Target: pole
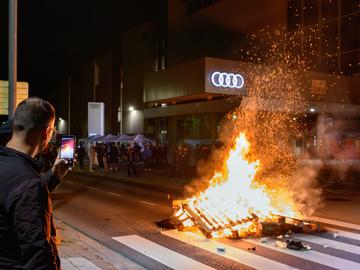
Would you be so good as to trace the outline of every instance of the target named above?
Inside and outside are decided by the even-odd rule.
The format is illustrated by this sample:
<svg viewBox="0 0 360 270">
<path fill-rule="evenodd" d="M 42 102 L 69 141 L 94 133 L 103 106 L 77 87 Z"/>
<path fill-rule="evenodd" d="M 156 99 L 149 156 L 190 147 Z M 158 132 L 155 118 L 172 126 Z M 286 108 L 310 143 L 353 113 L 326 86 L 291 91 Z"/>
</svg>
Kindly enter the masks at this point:
<svg viewBox="0 0 360 270">
<path fill-rule="evenodd" d="M 122 84 L 121 82 L 120 95 L 120 133 L 123 134 L 123 89 Z"/>
<path fill-rule="evenodd" d="M 9 75 L 8 110 L 8 119 L 12 119 L 14 115 L 16 107 L 17 89 L 16 84 L 17 86 L 17 34 L 18 26 L 17 22 L 18 14 L 18 0 L 9 0 L 9 51 L 8 60 L 9 68 Z"/>
<path fill-rule="evenodd" d="M 123 94 L 123 86 L 124 88 L 123 81 L 123 67 L 121 64 L 120 69 L 120 121 L 120 133 L 123 134 L 123 126 L 124 116 L 123 111 L 124 111 Z"/>
<path fill-rule="evenodd" d="M 72 134 L 69 132 L 71 131 L 70 127 L 71 123 L 71 78 L 72 77 L 68 76 L 67 84 L 68 88 L 68 129 L 67 127 L 68 134 Z"/>
</svg>

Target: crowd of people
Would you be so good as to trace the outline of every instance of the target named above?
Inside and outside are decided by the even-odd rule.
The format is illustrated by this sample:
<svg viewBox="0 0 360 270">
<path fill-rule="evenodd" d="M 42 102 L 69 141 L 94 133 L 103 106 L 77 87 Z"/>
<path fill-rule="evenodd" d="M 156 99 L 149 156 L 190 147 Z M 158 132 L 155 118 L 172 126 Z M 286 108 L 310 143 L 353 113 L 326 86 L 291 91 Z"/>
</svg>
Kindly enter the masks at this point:
<svg viewBox="0 0 360 270">
<path fill-rule="evenodd" d="M 109 144 L 101 143 L 97 143 L 88 147 L 80 143 L 77 149 L 77 156 L 80 169 L 85 169 L 85 160 L 88 161 L 90 171 L 96 170 L 111 171 L 115 171 L 119 170 L 122 164 L 126 164 L 127 168 L 128 176 L 138 176 L 137 164 L 144 163 L 144 171 L 151 171 L 152 166 L 155 164 L 161 164 L 165 165 L 168 164 L 168 147 L 164 144 L 156 144 L 154 145 L 149 143 L 142 146 L 135 142 L 131 143 L 107 143 Z"/>
<path fill-rule="evenodd" d="M 152 144 L 148 143 L 141 146 L 135 142 L 130 143 L 96 143 L 92 145 L 87 145 L 80 143 L 77 149 L 77 158 L 80 169 L 85 169 L 85 163 L 90 172 L 96 170 L 105 171 L 117 171 L 121 169 L 122 165 L 126 167 L 128 176 L 138 176 L 140 172 L 150 172 L 154 167 L 159 168 L 171 168 L 174 176 L 187 176 L 195 173 L 196 164 L 201 160 L 205 160 L 209 158 L 210 154 L 216 146 L 208 144 L 198 145 L 193 146 L 185 144 L 180 144 L 175 148 L 169 149 L 166 144 Z"/>
<path fill-rule="evenodd" d="M 196 173 L 196 167 L 199 161 L 203 160 L 203 161 L 207 160 L 210 156 L 211 152 L 213 151 L 216 146 L 213 144 L 198 144 L 194 146 L 188 145 L 178 145 L 173 156 L 173 172 L 174 176 L 179 177 L 183 175 L 188 176 Z"/>
<path fill-rule="evenodd" d="M 128 176 L 139 176 L 139 172 L 150 172 L 154 168 L 165 169 L 169 169 L 175 177 L 188 176 L 196 174 L 196 167 L 199 161 L 208 159 L 217 146 L 216 144 L 199 144 L 195 145 L 181 144 L 173 148 L 169 148 L 166 144 L 155 144 L 147 143 L 141 146 L 137 142 L 125 143 L 97 143 L 88 145 L 81 141 L 76 149 L 77 165 L 81 170 L 98 171 L 118 171 L 125 166 Z M 35 158 L 45 172 L 52 167 L 58 153 L 58 145 L 53 143 L 49 143 L 48 147 L 39 155 Z"/>
</svg>

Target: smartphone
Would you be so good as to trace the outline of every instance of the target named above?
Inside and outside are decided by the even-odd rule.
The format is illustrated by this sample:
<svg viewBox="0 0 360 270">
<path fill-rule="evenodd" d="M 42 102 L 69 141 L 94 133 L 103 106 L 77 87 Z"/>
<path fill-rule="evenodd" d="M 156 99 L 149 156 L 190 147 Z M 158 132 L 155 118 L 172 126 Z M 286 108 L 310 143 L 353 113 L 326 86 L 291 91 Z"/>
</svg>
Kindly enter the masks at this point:
<svg viewBox="0 0 360 270">
<path fill-rule="evenodd" d="M 72 166 L 73 164 L 75 152 L 76 140 L 75 136 L 71 135 L 62 135 L 61 138 L 60 154 L 60 158 L 65 160 L 68 166 Z"/>
</svg>

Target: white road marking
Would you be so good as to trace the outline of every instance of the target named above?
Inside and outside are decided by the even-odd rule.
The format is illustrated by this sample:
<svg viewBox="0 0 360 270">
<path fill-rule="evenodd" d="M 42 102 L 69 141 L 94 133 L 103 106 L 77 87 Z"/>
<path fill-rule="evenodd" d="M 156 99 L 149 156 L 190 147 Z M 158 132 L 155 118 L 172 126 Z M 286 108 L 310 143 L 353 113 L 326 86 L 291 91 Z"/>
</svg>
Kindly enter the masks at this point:
<svg viewBox="0 0 360 270">
<path fill-rule="evenodd" d="M 359 224 L 351 223 L 340 221 L 335 220 L 331 219 L 327 219 L 325 218 L 312 216 L 312 217 L 308 218 L 312 221 L 320 222 L 328 224 L 334 225 L 351 229 L 359 230 L 360 232 L 360 226 Z"/>
<path fill-rule="evenodd" d="M 178 240 L 190 245 L 192 245 L 210 252 L 214 253 L 218 255 L 232 260 L 256 269 L 262 270 L 275 269 L 297 269 L 290 266 L 246 251 L 218 242 L 214 240 L 210 240 L 205 238 L 201 235 L 189 232 L 180 232 L 176 230 L 171 230 L 169 231 L 162 231 L 162 234 L 167 236 Z M 226 251 L 222 252 L 217 252 L 217 249 L 219 246 L 224 247 Z"/>
<path fill-rule="evenodd" d="M 311 235 L 307 235 L 299 234 L 300 235 L 295 235 L 295 238 L 305 241 L 318 244 L 332 248 L 360 255 L 360 246 L 353 245 L 329 239 Z"/>
<path fill-rule="evenodd" d="M 90 189 L 94 190 L 95 188 L 92 186 L 87 186 L 88 189 Z"/>
<path fill-rule="evenodd" d="M 333 256 L 312 250 L 304 251 L 300 251 L 292 250 L 285 248 L 280 248 L 275 246 L 275 240 L 269 240 L 268 243 L 262 243 L 258 240 L 243 240 L 249 243 L 259 245 L 266 248 L 270 249 L 296 257 L 317 263 L 337 269 L 357 270 L 360 269 L 360 263 L 358 263 L 344 259 Z"/>
<path fill-rule="evenodd" d="M 108 195 L 116 196 L 117 197 L 121 197 L 121 195 L 116 193 L 111 192 L 107 192 Z"/>
<path fill-rule="evenodd" d="M 70 257 L 65 259 L 67 260 L 67 261 L 74 266 L 75 266 L 75 269 L 84 270 L 101 270 L 101 268 L 97 267 L 95 264 L 83 257 Z M 63 269 L 66 270 L 66 269 L 67 268 Z"/>
<path fill-rule="evenodd" d="M 157 204 L 149 202 L 141 200 L 137 201 L 139 202 L 147 205 L 153 206 L 157 206 L 155 205 Z"/>
<path fill-rule="evenodd" d="M 355 233 L 342 230 L 340 230 L 336 228 L 329 227 L 325 227 L 325 229 L 327 229 L 329 233 L 336 234 L 340 236 L 360 241 L 360 234 L 357 234 Z"/>
<path fill-rule="evenodd" d="M 214 268 L 201 263 L 193 259 L 187 257 L 181 254 L 164 247 L 151 241 L 141 237 L 137 235 L 130 235 L 126 236 L 116 237 L 111 238 L 137 251 L 154 260 L 159 262 L 164 265 L 176 270 L 190 269 L 203 270 L 214 270 Z"/>
</svg>

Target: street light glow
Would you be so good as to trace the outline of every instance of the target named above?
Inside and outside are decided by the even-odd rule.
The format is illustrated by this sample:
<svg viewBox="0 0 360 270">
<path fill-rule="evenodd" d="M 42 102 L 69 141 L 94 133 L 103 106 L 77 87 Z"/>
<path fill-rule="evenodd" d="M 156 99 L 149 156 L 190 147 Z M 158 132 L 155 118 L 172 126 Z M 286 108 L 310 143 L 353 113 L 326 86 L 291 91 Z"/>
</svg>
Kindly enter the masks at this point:
<svg viewBox="0 0 360 270">
<path fill-rule="evenodd" d="M 316 111 L 316 109 L 312 107 L 311 109 L 310 107 L 310 112 L 312 112 L 312 113 Z"/>
<path fill-rule="evenodd" d="M 135 110 L 134 109 L 134 107 L 133 106 L 129 106 L 128 110 L 131 111 Z"/>
</svg>

